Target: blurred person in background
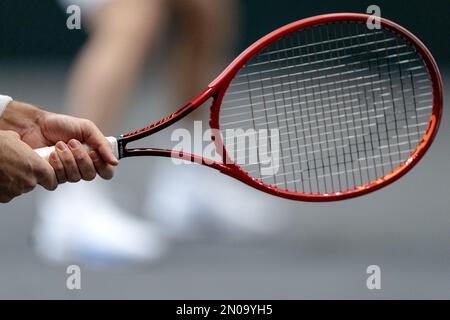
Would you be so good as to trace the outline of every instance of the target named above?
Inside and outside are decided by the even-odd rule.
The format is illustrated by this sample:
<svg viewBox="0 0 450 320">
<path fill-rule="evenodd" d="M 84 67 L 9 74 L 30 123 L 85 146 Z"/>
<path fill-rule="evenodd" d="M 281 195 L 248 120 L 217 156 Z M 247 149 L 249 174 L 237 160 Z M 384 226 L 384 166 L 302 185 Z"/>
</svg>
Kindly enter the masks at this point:
<svg viewBox="0 0 450 320">
<path fill-rule="evenodd" d="M 171 112 L 197 95 L 229 61 L 229 55 L 235 39 L 238 20 L 238 7 L 235 0 L 128 0 L 76 1 L 71 0 L 63 4 L 79 4 L 85 17 L 88 12 L 89 40 L 76 61 L 68 86 L 67 103 L 69 113 L 90 119 L 106 132 L 115 132 L 120 118 L 125 111 L 131 89 L 135 86 L 147 60 L 155 47 L 158 38 L 168 25 L 177 27 L 175 32 L 170 34 L 172 47 L 168 58 L 169 72 L 174 82 L 171 93 L 166 102 L 172 109 L 166 111 Z M 246 192 L 247 202 L 242 201 L 244 188 L 238 183 L 222 189 L 219 195 L 209 193 L 218 188 L 213 173 L 206 171 L 202 177 L 185 167 L 181 177 L 179 171 L 171 177 L 167 168 L 159 170 L 161 176 L 153 175 L 144 206 L 154 223 L 147 223 L 114 204 L 109 194 L 98 184 L 72 186 L 44 199 L 39 206 L 39 218 L 35 230 L 35 241 L 38 251 L 45 256 L 57 261 L 76 260 L 86 263 L 98 259 L 104 262 L 119 261 L 128 263 L 153 261 L 164 252 L 165 240 L 161 232 L 179 237 L 192 235 L 193 216 L 203 212 L 223 227 L 224 233 L 241 228 L 247 231 L 266 231 L 267 226 L 275 225 L 254 214 L 262 211 L 264 204 L 260 201 L 250 201 Z M 67 209 L 65 205 L 68 196 L 77 200 Z M 168 160 L 166 166 L 174 166 Z M 250 207 L 242 206 L 246 202 Z"/>
</svg>

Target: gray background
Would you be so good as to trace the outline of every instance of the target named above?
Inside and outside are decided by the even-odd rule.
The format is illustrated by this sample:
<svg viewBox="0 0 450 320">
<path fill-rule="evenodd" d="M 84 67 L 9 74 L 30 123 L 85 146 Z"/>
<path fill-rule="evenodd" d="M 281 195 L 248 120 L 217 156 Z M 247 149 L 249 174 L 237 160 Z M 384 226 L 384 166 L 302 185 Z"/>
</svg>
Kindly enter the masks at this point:
<svg viewBox="0 0 450 320">
<path fill-rule="evenodd" d="M 82 290 L 75 292 L 66 291 L 65 267 L 49 265 L 35 256 L 29 241 L 34 218 L 34 206 L 39 190 L 0 208 L 0 298 L 58 298 L 65 299 L 94 298 L 161 298 L 165 299 L 212 298 L 284 298 L 288 299 L 303 298 L 450 298 L 450 128 L 448 111 L 444 113 L 441 129 L 431 150 L 413 171 L 396 183 L 382 190 L 364 197 L 337 203 L 315 204 L 288 201 L 261 194 L 260 198 L 277 208 L 271 213 L 289 221 L 289 225 L 272 237 L 222 241 L 213 236 L 201 241 L 175 243 L 171 252 L 158 264 L 129 270 L 82 270 Z M 23 100 L 46 106 L 55 111 L 62 110 L 64 85 L 70 61 L 87 36 L 82 32 L 67 32 L 64 14 L 53 1 L 22 1 L 2 0 L 0 7 L 0 90 Z M 400 23 L 418 35 L 436 56 L 442 71 L 445 88 L 450 86 L 449 34 L 450 30 L 448 15 L 450 6 L 446 1 L 378 1 L 384 16 Z M 363 12 L 370 2 L 340 1 L 266 1 L 263 9 L 259 1 L 251 0 L 244 3 L 241 49 L 275 27 L 290 21 L 320 13 L 342 11 Z M 151 105 L 158 105 L 157 87 L 150 96 L 146 90 L 152 81 L 151 77 L 143 80 L 135 99 L 136 110 L 124 124 L 124 128 L 134 127 L 150 114 L 144 107 L 152 96 Z M 118 192 L 134 187 L 127 175 L 136 173 L 136 169 L 148 170 L 165 159 L 137 159 L 123 163 L 113 184 Z M 371 291 L 366 288 L 366 267 L 374 263 L 382 268 L 382 291 Z M 200 176 L 212 174 L 207 168 L 196 167 L 191 169 L 181 168 L 175 170 L 197 170 Z M 217 180 L 217 189 L 231 186 L 228 177 Z M 165 111 L 155 108 L 149 120 L 156 120 Z M 450 98 L 446 93 L 445 102 Z"/>
</svg>

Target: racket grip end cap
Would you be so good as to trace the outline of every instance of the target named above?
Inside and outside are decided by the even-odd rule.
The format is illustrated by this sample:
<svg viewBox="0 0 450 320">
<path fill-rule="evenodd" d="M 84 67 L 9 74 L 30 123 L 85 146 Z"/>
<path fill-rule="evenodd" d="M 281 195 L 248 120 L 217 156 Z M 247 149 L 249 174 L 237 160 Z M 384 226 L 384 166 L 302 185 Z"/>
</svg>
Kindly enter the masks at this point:
<svg viewBox="0 0 450 320">
<path fill-rule="evenodd" d="M 51 153 L 55 151 L 55 147 L 53 146 L 51 147 L 45 147 L 33 150 L 40 156 L 40 157 L 48 161 L 51 154 Z M 114 137 L 107 137 L 106 139 L 108 140 L 111 145 L 111 148 L 114 155 L 118 160 L 119 158 L 118 145 L 118 140 Z M 91 150 L 87 145 L 83 144 L 83 146 L 87 152 Z"/>
</svg>

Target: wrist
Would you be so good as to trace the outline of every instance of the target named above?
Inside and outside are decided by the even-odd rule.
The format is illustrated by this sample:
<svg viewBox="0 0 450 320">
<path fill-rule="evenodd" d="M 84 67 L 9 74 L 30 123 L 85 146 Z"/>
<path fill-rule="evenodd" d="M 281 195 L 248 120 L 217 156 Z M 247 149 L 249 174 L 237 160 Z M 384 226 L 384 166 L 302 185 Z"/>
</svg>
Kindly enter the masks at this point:
<svg viewBox="0 0 450 320">
<path fill-rule="evenodd" d="M 42 110 L 31 105 L 13 100 L 7 104 L 0 119 L 0 130 L 11 130 L 15 131 L 21 135 L 35 127 L 39 121 L 40 118 L 44 116 L 45 112 Z"/>
</svg>

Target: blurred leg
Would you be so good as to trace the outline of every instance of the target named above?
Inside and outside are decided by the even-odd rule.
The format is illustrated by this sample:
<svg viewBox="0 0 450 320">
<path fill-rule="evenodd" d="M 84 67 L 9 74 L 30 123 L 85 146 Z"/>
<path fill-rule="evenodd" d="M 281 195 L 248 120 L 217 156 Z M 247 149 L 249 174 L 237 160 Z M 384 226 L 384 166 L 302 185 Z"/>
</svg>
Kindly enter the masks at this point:
<svg viewBox="0 0 450 320">
<path fill-rule="evenodd" d="M 34 232 L 36 249 L 44 257 L 59 263 L 77 262 L 84 265 L 105 266 L 120 264 L 126 265 L 151 262 L 161 257 L 165 249 L 164 238 L 152 224 L 142 219 L 135 217 L 115 203 L 107 191 L 110 184 L 101 181 L 91 183 L 67 185 L 53 193 L 47 193 L 39 198 L 37 221 Z M 105 131 L 112 130 L 117 121 L 128 94 L 134 84 L 163 21 L 165 0 L 115 0 L 101 1 L 96 4 L 90 1 L 94 11 L 90 18 L 91 35 L 73 70 L 68 91 L 68 104 L 72 113 L 93 120 Z M 82 0 L 74 0 L 81 4 L 87 4 Z M 67 208 L 68 198 L 72 204 Z"/>
<path fill-rule="evenodd" d="M 229 61 L 236 38 L 239 20 L 238 3 L 234 0 L 173 0 L 173 9 L 176 13 L 178 37 L 172 58 L 172 72 L 179 99 L 178 104 L 182 104 L 196 95 L 224 68 Z"/>
<path fill-rule="evenodd" d="M 172 11 L 176 20 L 174 24 L 177 32 L 173 42 L 175 46 L 171 56 L 171 71 L 172 81 L 170 85 L 173 101 L 171 105 L 173 109 L 187 102 L 200 93 L 231 60 L 239 22 L 239 14 L 236 0 L 171 0 Z M 236 224 L 233 216 L 228 215 L 228 210 L 235 210 L 237 215 L 243 212 L 236 207 L 230 208 L 228 200 L 241 198 L 247 192 L 239 185 L 228 186 L 237 192 L 231 196 L 227 194 L 226 199 L 219 194 L 213 192 L 220 186 L 225 188 L 230 179 L 221 175 L 217 175 L 197 166 L 173 167 L 172 163 L 161 164 L 157 174 L 152 176 L 152 181 L 146 202 L 146 207 L 149 215 L 163 227 L 167 234 L 177 239 L 192 239 L 201 238 L 210 231 L 216 235 L 215 231 L 226 229 L 228 225 L 232 225 L 229 229 L 243 229 L 245 234 L 252 227 L 251 223 Z M 205 106 L 199 110 L 204 115 L 193 114 L 191 118 L 186 120 L 181 125 L 192 129 L 192 120 L 197 120 L 206 116 L 209 107 Z M 204 123 L 204 130 L 208 127 L 208 123 Z M 224 208 L 218 211 L 219 206 Z M 208 191 L 212 193 L 205 196 Z M 191 183 L 179 183 L 185 181 Z"/>
<path fill-rule="evenodd" d="M 164 18 L 164 0 L 111 0 L 90 16 L 91 36 L 76 63 L 69 83 L 68 96 L 68 103 L 71 113 L 87 118 L 95 122 L 103 131 L 109 131 L 113 129 L 120 115 L 121 107 L 125 105 L 126 99 L 138 76 L 145 62 L 147 54 L 151 47 L 159 30 Z"/>
<path fill-rule="evenodd" d="M 270 204 L 271 198 L 262 196 L 260 192 L 222 175 L 213 173 L 197 166 L 187 166 L 183 168 L 175 168 L 168 161 L 166 166 L 158 170 L 161 174 L 152 176 L 153 189 L 149 190 L 147 200 L 147 210 L 158 223 L 163 226 L 167 234 L 180 239 L 200 238 L 211 232 L 216 238 L 222 236 L 226 239 L 235 239 L 241 236 L 245 238 L 253 236 L 269 236 L 279 230 L 284 222 L 272 213 L 277 210 Z M 178 106 L 195 97 L 231 61 L 233 48 L 239 25 L 238 3 L 233 0 L 172 0 L 177 20 L 178 39 L 173 42 L 177 45 L 173 51 L 172 68 L 178 102 Z M 187 119 L 184 124 L 187 128 L 194 119 Z M 201 110 L 208 114 L 208 109 L 205 105 Z M 193 114 L 192 118 L 196 119 L 200 118 L 198 114 Z M 203 128 L 207 128 L 209 124 L 205 123 Z M 179 183 L 186 180 L 191 183 Z"/>
</svg>

